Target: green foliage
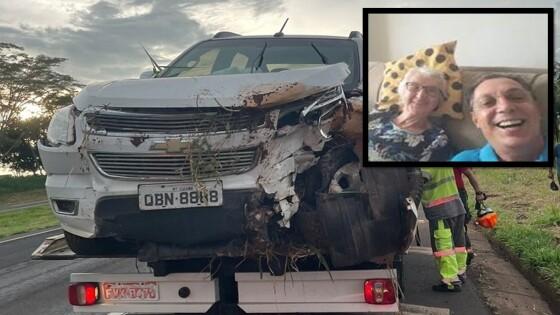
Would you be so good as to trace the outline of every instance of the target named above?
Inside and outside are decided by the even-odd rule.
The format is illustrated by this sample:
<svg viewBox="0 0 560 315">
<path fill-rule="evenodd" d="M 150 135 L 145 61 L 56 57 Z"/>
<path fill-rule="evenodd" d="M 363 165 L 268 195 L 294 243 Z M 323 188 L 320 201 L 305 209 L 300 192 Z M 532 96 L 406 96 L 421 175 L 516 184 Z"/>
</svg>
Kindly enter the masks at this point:
<svg viewBox="0 0 560 315">
<path fill-rule="evenodd" d="M 59 73 L 53 70 L 67 59 L 43 55 L 30 56 L 24 52 L 23 48 L 13 44 L 0 42 L 0 163 L 8 166 L 17 172 L 30 171 L 34 173 L 40 169 L 40 162 L 36 146 L 37 140 L 44 137 L 50 118 L 56 109 L 71 102 L 71 98 L 81 85 L 70 76 Z M 30 104 L 39 105 L 46 114 L 41 117 L 22 121 L 20 115 L 25 106 Z"/>
<path fill-rule="evenodd" d="M 46 179 L 46 176 L 15 176 L 5 175 L 0 177 L 0 195 L 32 190 L 44 188 Z"/>
<path fill-rule="evenodd" d="M 496 239 L 505 245 L 510 251 L 518 256 L 525 267 L 533 270 L 560 292 L 560 249 L 558 245 L 560 241 L 560 195 L 549 188 L 548 172 L 547 168 L 477 168 L 476 174 L 482 188 L 489 196 L 486 204 L 499 213 L 498 225 L 494 231 Z"/>
<path fill-rule="evenodd" d="M 508 221 L 501 224 L 499 229 L 496 229 L 496 238 L 507 246 L 514 253 L 518 255 L 525 266 L 532 269 L 543 276 L 543 278 L 551 282 L 554 287 L 560 291 L 560 249 L 557 245 L 557 241 L 552 234 L 544 230 L 525 225 L 521 225 Z"/>
<path fill-rule="evenodd" d="M 559 226 L 560 228 L 560 208 L 552 206 L 548 207 L 549 208 L 544 209 L 544 213 L 540 216 L 538 217 L 534 220 L 534 224 L 537 225 L 544 227 L 550 227 Z"/>
<path fill-rule="evenodd" d="M 0 213 L 0 238 L 4 238 L 13 235 L 50 227 L 58 226 L 58 221 L 52 212 L 48 205 L 43 205 L 22 210 L 18 210 Z"/>
<path fill-rule="evenodd" d="M 0 164 L 9 165 L 12 170 L 18 172 L 32 172 L 34 175 L 41 167 L 38 150 L 36 144 L 37 139 L 46 138 L 46 131 L 51 116 L 40 116 L 21 121 L 17 124 L 11 125 L 0 131 L 0 150 L 3 154 L 0 157 Z"/>
</svg>

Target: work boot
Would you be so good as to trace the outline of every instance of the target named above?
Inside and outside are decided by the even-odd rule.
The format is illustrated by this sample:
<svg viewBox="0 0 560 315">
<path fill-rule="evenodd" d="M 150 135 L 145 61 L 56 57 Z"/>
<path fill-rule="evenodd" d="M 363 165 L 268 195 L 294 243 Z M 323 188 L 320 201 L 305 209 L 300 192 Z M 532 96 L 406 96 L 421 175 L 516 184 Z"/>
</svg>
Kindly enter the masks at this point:
<svg viewBox="0 0 560 315">
<path fill-rule="evenodd" d="M 440 282 L 439 284 L 431 286 L 433 291 L 442 292 L 461 292 L 461 286 L 460 282 L 448 284 L 443 282 Z"/>
<path fill-rule="evenodd" d="M 467 279 L 467 277 L 466 273 L 462 273 L 464 274 L 458 274 L 458 277 L 460 281 L 460 284 L 465 284 Z"/>
</svg>

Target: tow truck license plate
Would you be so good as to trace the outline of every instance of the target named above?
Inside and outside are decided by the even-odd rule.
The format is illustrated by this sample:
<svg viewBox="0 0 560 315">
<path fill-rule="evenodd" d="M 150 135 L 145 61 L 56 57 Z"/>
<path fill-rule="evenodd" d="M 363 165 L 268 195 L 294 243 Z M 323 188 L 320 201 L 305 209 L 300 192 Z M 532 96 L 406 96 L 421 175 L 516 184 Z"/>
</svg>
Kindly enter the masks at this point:
<svg viewBox="0 0 560 315">
<path fill-rule="evenodd" d="M 157 282 L 147 281 L 149 282 L 112 282 L 102 283 L 102 295 L 106 301 L 154 301 L 159 300 L 159 290 Z"/>
<path fill-rule="evenodd" d="M 201 182 L 196 184 L 192 183 L 162 184 L 152 185 L 139 185 L 139 206 L 141 210 L 152 210 L 197 207 L 206 207 L 221 206 L 223 203 L 223 191 L 221 181 L 214 181 L 210 182 Z"/>
</svg>

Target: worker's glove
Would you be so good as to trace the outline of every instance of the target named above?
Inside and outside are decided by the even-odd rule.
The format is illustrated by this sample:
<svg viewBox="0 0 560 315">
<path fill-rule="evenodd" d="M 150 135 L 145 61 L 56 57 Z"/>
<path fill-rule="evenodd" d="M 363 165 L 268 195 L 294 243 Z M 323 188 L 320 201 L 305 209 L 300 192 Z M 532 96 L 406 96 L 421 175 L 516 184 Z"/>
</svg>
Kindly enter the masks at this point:
<svg viewBox="0 0 560 315">
<path fill-rule="evenodd" d="M 485 205 L 482 201 L 478 202 L 478 200 L 475 204 L 475 208 L 477 211 L 477 218 L 476 223 L 481 226 L 487 228 L 493 229 L 496 225 L 498 220 L 498 217 L 496 213 L 490 208 L 485 206 Z"/>
<path fill-rule="evenodd" d="M 480 191 L 475 193 L 475 200 L 479 202 L 486 200 L 487 198 L 486 194 L 483 192 Z"/>
</svg>

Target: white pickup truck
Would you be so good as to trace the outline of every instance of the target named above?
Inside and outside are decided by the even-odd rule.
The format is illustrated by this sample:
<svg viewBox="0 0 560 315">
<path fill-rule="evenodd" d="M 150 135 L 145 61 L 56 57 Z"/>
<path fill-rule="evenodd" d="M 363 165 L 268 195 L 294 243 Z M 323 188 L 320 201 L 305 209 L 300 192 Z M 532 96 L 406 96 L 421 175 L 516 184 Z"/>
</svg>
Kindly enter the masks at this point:
<svg viewBox="0 0 560 315">
<path fill-rule="evenodd" d="M 195 44 L 165 67 L 154 66 L 157 70 L 148 78 L 107 82 L 86 86 L 72 102 L 53 116 L 46 139 L 40 142 L 39 151 L 47 176 L 46 187 L 50 204 L 63 229 L 65 241 L 73 253 L 62 257 L 136 257 L 153 268 L 153 275 L 71 275 L 70 300 L 78 312 L 104 311 L 165 313 L 220 312 L 233 315 L 233 310 L 253 313 L 336 312 L 383 312 L 397 310 L 398 300 L 393 266 L 400 266 L 399 256 L 411 245 L 416 225 L 415 201 L 419 193 L 419 177 L 415 168 L 361 168 L 360 140 L 344 136 L 344 123 L 358 119 L 350 109 L 362 106 L 362 34 L 354 31 L 347 37 L 321 36 L 243 36 L 223 31 L 212 38 Z M 46 244 L 35 256 L 41 258 L 57 258 Z"/>
</svg>

